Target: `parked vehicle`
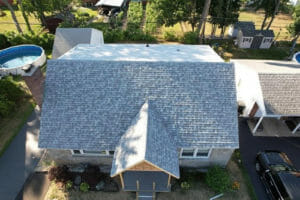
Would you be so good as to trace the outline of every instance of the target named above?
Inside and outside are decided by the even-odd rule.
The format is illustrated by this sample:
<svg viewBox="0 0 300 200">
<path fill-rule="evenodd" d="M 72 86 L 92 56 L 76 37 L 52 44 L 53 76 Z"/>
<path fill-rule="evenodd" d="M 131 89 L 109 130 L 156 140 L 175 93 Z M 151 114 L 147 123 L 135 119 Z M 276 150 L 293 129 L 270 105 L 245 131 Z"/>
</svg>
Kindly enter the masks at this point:
<svg viewBox="0 0 300 200">
<path fill-rule="evenodd" d="M 291 162 L 285 153 L 277 151 L 265 151 L 263 152 L 259 152 L 256 157 L 255 167 L 266 189 L 268 195 L 270 199 L 275 200 L 300 200 L 300 171 L 296 170 Z"/>
</svg>

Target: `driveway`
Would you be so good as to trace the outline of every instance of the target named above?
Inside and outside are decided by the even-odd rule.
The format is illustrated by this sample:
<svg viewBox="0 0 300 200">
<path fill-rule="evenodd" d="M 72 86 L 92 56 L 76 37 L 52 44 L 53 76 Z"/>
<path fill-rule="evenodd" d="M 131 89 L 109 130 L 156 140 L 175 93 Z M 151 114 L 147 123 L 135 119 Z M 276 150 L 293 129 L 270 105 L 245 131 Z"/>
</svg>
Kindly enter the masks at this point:
<svg viewBox="0 0 300 200">
<path fill-rule="evenodd" d="M 42 150 L 38 148 L 38 138 L 40 122 L 40 111 L 37 106 L 36 108 L 29 118 L 27 122 L 23 127 L 18 135 L 14 139 L 10 145 L 0 159 L 0 199 L 7 200 L 11 200 L 15 199 L 18 193 L 22 188 L 24 183 L 27 178 L 34 170 L 43 152 Z"/>
<path fill-rule="evenodd" d="M 239 126 L 239 130 L 240 150 L 242 158 L 242 162 L 247 170 L 250 177 L 256 193 L 259 200 L 264 200 L 268 199 L 265 192 L 264 187 L 261 182 L 255 170 L 254 160 L 257 152 L 269 149 L 278 150 L 286 153 L 296 168 L 300 170 L 300 138 L 290 137 L 273 137 L 253 136 L 250 131 L 247 124 L 246 119 L 240 119 Z"/>
</svg>

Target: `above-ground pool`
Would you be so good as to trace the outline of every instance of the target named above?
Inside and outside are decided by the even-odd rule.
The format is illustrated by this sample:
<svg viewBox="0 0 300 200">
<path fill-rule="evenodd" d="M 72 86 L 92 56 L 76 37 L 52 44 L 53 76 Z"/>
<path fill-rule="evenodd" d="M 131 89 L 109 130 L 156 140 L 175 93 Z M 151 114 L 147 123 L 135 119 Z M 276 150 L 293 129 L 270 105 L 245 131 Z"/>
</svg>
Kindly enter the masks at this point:
<svg viewBox="0 0 300 200">
<path fill-rule="evenodd" d="M 14 46 L 0 51 L 0 75 L 5 75 L 10 74 L 28 76 L 32 75 L 37 68 L 45 63 L 46 59 L 46 57 L 44 51 L 41 47 L 34 45 L 20 45 L 18 46 Z"/>
<path fill-rule="evenodd" d="M 296 52 L 298 53 L 295 53 L 293 57 L 293 61 L 297 61 L 295 62 L 300 63 L 300 52 Z"/>
</svg>

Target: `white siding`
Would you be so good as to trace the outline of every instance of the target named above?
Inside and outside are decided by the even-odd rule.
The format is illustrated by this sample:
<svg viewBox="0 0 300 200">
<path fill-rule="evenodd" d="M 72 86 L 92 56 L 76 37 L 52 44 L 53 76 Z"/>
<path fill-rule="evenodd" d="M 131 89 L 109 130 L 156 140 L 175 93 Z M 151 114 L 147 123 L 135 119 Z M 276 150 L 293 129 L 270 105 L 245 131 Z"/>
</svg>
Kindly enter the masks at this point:
<svg viewBox="0 0 300 200">
<path fill-rule="evenodd" d="M 104 44 L 104 40 L 102 31 L 96 30 L 97 29 L 92 29 L 91 38 L 90 44 L 95 45 Z"/>
<path fill-rule="evenodd" d="M 273 41 L 273 37 L 264 37 L 260 46 L 261 49 L 267 49 L 271 47 Z"/>
</svg>

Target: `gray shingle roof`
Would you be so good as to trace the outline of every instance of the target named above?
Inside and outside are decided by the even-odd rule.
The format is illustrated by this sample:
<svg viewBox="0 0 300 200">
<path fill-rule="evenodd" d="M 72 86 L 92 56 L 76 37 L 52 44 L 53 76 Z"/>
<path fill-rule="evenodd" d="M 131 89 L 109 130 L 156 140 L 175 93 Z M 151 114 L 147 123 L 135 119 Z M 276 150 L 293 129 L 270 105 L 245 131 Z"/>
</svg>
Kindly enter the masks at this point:
<svg viewBox="0 0 300 200">
<path fill-rule="evenodd" d="M 259 77 L 265 103 L 267 114 L 291 115 L 300 116 L 300 74 L 259 74 Z"/>
<path fill-rule="evenodd" d="M 121 137 L 126 131 L 143 104 L 147 100 L 151 101 L 168 132 L 178 147 L 217 148 L 238 148 L 238 132 L 236 99 L 233 64 L 229 63 L 179 62 L 143 62 L 103 61 L 57 60 L 49 60 L 47 68 L 47 75 L 45 83 L 45 91 L 41 121 L 39 147 L 43 148 L 101 150 L 114 150 Z"/>
<path fill-rule="evenodd" d="M 178 178 L 179 178 L 179 165 L 177 148 L 172 138 L 168 133 L 162 121 L 156 112 L 154 107 L 151 103 L 147 101 L 142 107 L 140 111 L 126 131 L 122 136 L 119 143 L 116 148 L 116 153 L 115 151 L 111 172 L 111 176 L 114 176 L 144 161 L 148 161 L 159 168 Z"/>
<path fill-rule="evenodd" d="M 256 30 L 255 27 L 254 23 L 250 21 L 239 21 L 234 24 L 234 29 L 240 29 L 242 32 L 244 37 L 255 37 L 253 36 L 261 34 L 265 37 L 274 37 L 274 33 L 273 30 Z"/>
<path fill-rule="evenodd" d="M 55 59 L 59 57 L 74 47 L 78 44 L 90 44 L 99 45 L 104 44 L 103 35 L 101 31 L 95 29 L 89 28 L 57 28 L 56 30 L 54 42 L 52 52 L 52 59 Z"/>
</svg>

